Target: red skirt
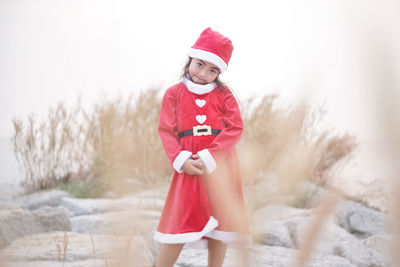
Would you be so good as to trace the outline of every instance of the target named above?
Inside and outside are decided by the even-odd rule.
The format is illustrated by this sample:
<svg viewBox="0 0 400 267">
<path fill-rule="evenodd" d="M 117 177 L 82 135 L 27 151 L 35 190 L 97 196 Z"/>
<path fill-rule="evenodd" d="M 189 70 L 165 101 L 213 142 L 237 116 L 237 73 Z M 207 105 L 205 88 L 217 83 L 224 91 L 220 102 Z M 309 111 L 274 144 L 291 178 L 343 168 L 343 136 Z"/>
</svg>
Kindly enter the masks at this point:
<svg viewBox="0 0 400 267">
<path fill-rule="evenodd" d="M 185 173 L 174 173 L 158 227 L 154 235 L 154 239 L 160 243 L 171 244 L 177 244 L 188 243 L 194 246 L 203 247 L 207 238 L 211 238 L 219 240 L 225 243 L 233 243 L 249 238 L 248 223 L 244 205 L 240 175 L 240 171 L 237 165 L 236 153 L 233 153 L 223 161 L 213 173 L 201 176 L 192 176 Z"/>
</svg>

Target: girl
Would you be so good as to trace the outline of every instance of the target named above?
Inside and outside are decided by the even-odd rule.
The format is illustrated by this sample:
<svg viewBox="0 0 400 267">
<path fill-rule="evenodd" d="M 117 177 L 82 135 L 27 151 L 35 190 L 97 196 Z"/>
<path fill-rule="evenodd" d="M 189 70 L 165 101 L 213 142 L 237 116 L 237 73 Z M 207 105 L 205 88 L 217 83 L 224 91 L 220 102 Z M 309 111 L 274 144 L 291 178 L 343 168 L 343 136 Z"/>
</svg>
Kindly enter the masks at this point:
<svg viewBox="0 0 400 267">
<path fill-rule="evenodd" d="M 202 246 L 208 248 L 208 260 L 209 266 L 222 266 L 226 249 L 226 243 L 235 243 L 241 241 L 248 233 L 247 224 L 236 152 L 234 146 L 239 141 L 243 128 L 242 121 L 238 105 L 231 91 L 218 80 L 218 75 L 226 70 L 233 50 L 232 42 L 226 37 L 208 27 L 201 34 L 197 41 L 189 50 L 189 60 L 184 69 L 183 81 L 167 89 L 162 102 L 159 125 L 159 134 L 168 157 L 175 170 L 160 221 L 154 237 L 161 245 L 156 267 L 170 267 L 174 265 L 184 244 L 195 246 Z"/>
</svg>

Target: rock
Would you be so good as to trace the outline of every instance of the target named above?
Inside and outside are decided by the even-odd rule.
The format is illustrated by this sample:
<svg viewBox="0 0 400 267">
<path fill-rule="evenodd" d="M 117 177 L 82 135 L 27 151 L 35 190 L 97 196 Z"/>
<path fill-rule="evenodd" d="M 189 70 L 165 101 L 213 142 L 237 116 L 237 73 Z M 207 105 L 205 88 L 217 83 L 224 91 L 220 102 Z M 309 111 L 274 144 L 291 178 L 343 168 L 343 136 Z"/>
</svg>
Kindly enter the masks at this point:
<svg viewBox="0 0 400 267">
<path fill-rule="evenodd" d="M 351 233 L 360 238 L 365 238 L 374 235 L 383 235 L 388 233 L 388 219 L 386 214 L 380 212 L 364 206 L 359 203 L 351 201 L 343 201 L 337 208 L 335 214 L 337 222 L 339 225 Z"/>
<path fill-rule="evenodd" d="M 392 240 L 389 235 L 384 236 L 380 235 L 375 235 L 367 238 L 363 240 L 363 244 L 372 249 L 388 257 L 390 257 L 391 248 L 392 244 Z"/>
<path fill-rule="evenodd" d="M 180 267 L 194 267 L 207 266 L 207 250 L 195 249 L 184 246 L 176 262 L 175 266 Z"/>
<path fill-rule="evenodd" d="M 271 205 L 268 205 L 256 211 L 252 219 L 252 226 L 253 240 L 256 242 L 272 246 L 280 246 L 290 248 L 295 248 L 294 244 L 290 235 L 290 232 L 287 225 L 285 225 L 286 219 L 295 217 L 304 218 L 310 215 L 312 211 L 308 210 L 300 209 L 282 205 L 275 204 Z"/>
<path fill-rule="evenodd" d="M 166 191 L 165 189 L 151 190 L 115 199 L 77 199 L 66 196 L 59 198 L 60 206 L 56 207 L 56 200 L 52 205 L 38 204 L 46 201 L 37 201 L 23 207 L 35 210 L 12 209 L 0 210 L 0 247 L 6 246 L 1 253 L 6 260 L 4 266 L 8 267 L 61 266 L 63 254 L 59 254 L 58 247 L 63 248 L 64 230 L 68 238 L 67 252 L 65 256 L 66 266 L 130 266 L 129 262 L 135 263 L 139 261 L 148 266 L 153 266 L 159 245 L 151 239 L 163 208 Z M 386 228 L 386 215 L 355 202 L 346 201 L 337 206 L 334 214 L 326 218 L 324 226 L 317 239 L 307 266 L 349 267 L 362 266 L 393 266 L 386 252 L 391 243 Z M 302 209 L 281 205 L 268 205 L 255 211 L 252 221 L 253 240 L 259 243 L 251 244 L 249 266 L 290 266 L 296 259 L 298 251 L 306 242 L 305 238 L 314 220 L 313 209 Z M 175 266 L 189 266 L 194 267 L 207 266 L 207 251 L 190 248 L 185 246 Z M 239 253 L 233 248 L 228 248 L 224 267 L 237 266 Z M 313 189 L 307 185 L 305 191 Z"/>
<path fill-rule="evenodd" d="M 265 252 L 269 257 L 255 256 L 256 266 L 290 266 L 290 263 L 281 259 L 287 255 L 292 255 L 295 250 L 307 245 L 307 238 L 309 233 L 318 234 L 312 246 L 311 259 L 307 266 L 393 266 L 390 257 L 383 252 L 388 250 L 389 240 L 381 235 L 387 233 L 386 220 L 387 215 L 352 201 L 346 201 L 339 204 L 334 213 L 324 218 L 321 232 L 314 232 L 318 229 L 310 229 L 314 224 L 315 217 L 314 210 L 303 210 L 280 205 L 269 205 L 255 212 L 252 225 L 253 240 L 262 244 L 255 244 L 266 249 L 276 248 L 272 253 Z M 359 239 L 372 236 L 364 240 Z M 275 259 L 272 255 L 278 255 Z"/>
<path fill-rule="evenodd" d="M 266 246 L 262 245 L 253 245 L 251 252 L 251 266 L 258 267 L 258 266 L 275 267 L 279 267 L 296 266 L 296 262 L 298 254 L 298 250 L 287 248 Z M 322 267 L 320 266 L 329 267 L 356 267 L 347 260 L 343 258 L 332 255 L 325 255 L 323 256 L 312 256 L 309 260 L 306 266 L 309 267 Z"/>
<path fill-rule="evenodd" d="M 331 217 L 327 218 L 319 232 L 314 232 L 318 229 L 312 229 L 315 217 L 313 216 L 306 218 L 296 218 L 288 219 L 284 224 L 289 228 L 293 241 L 297 248 L 301 248 L 311 241 L 307 239 L 311 230 L 314 240 L 312 255 L 324 255 L 328 254 L 333 255 L 334 253 L 334 246 L 340 243 L 345 242 L 350 242 L 358 240 L 345 230 L 333 223 Z"/>
<path fill-rule="evenodd" d="M 311 258 L 308 262 L 306 266 L 309 267 L 358 267 L 358 266 L 353 264 L 346 259 L 344 258 L 333 255 L 323 255 L 319 256 L 316 256 Z"/>
<path fill-rule="evenodd" d="M 71 218 L 72 226 L 72 231 L 80 233 L 105 234 L 127 235 L 132 234 L 144 234 L 155 230 L 160 216 L 160 212 L 138 210 L 129 212 L 125 211 L 103 213 L 99 214 L 87 215 L 78 216 Z"/>
<path fill-rule="evenodd" d="M 252 244 L 250 248 L 250 257 L 249 255 L 250 262 L 244 266 L 257 267 L 261 266 L 266 267 L 281 267 L 296 266 L 292 264 L 295 263 L 298 251 L 294 249 L 261 245 L 257 244 Z M 180 267 L 207 267 L 207 250 L 199 250 L 190 248 L 185 246 L 182 251 L 177 261 L 175 266 Z M 347 260 L 338 256 L 330 255 L 326 255 L 324 256 L 320 256 L 312 257 L 307 264 L 307 267 L 356 267 Z M 238 266 L 238 256 L 239 252 L 233 248 L 228 248 L 223 267 L 234 267 Z"/>
<path fill-rule="evenodd" d="M 208 267 L 208 253 L 206 249 L 197 249 L 186 246 L 185 245 L 175 265 L 177 267 Z M 239 257 L 240 253 L 237 249 L 232 247 L 228 247 L 227 249 L 225 258 L 223 266 L 226 267 L 232 267 L 243 266 L 237 263 L 241 262 Z"/>
<path fill-rule="evenodd" d="M 273 206 L 268 206 L 256 212 L 254 221 L 253 229 L 252 229 L 254 241 L 271 246 L 278 246 L 290 248 L 297 248 L 301 247 L 312 225 L 314 218 L 312 215 L 312 210 L 305 210 L 276 205 Z M 314 249 L 316 250 L 315 255 L 328 254 L 334 255 L 334 249 L 333 245 L 343 242 L 353 242 L 357 241 L 357 238 L 353 237 L 350 233 L 333 223 L 332 215 L 324 220 L 326 220 L 317 240 L 317 244 Z M 264 217 L 268 218 L 264 221 L 260 220 Z"/>
<path fill-rule="evenodd" d="M 115 208 L 112 210 L 117 210 L 119 206 L 120 207 L 131 210 L 131 209 L 136 208 L 144 210 L 152 210 L 161 212 L 164 206 L 165 202 L 165 197 L 161 197 L 160 195 L 154 194 L 150 194 L 150 192 L 144 192 L 146 193 L 136 195 L 131 197 L 126 197 L 122 198 L 117 202 L 115 204 Z"/>
<path fill-rule="evenodd" d="M 259 243 L 271 246 L 277 246 L 289 248 L 294 248 L 295 246 L 290 235 L 290 231 L 283 221 L 271 221 L 267 222 L 261 223 L 254 227 L 252 231 L 253 235 L 253 241 Z"/>
<path fill-rule="evenodd" d="M 110 212 L 114 211 L 129 210 L 143 209 L 152 210 L 161 210 L 164 204 L 164 200 L 158 199 L 141 199 L 140 196 L 133 196 L 119 199 L 87 199 L 65 198 L 62 199 L 61 205 L 67 208 L 70 212 L 72 216 L 86 215 L 90 214 Z"/>
<path fill-rule="evenodd" d="M 295 260 L 296 253 L 297 251 L 293 249 L 280 247 L 274 247 L 262 245 L 253 245 L 251 249 L 251 266 L 265 266 L 270 267 L 275 266 L 279 267 L 290 266 L 291 262 Z"/>
<path fill-rule="evenodd" d="M 262 208 L 257 210 L 254 214 L 252 221 L 256 224 L 260 222 L 275 220 L 280 220 L 288 218 L 299 217 L 306 217 L 310 216 L 312 211 L 311 210 L 295 208 L 283 205 L 275 204 L 271 204 L 273 205 L 268 205 Z"/>
<path fill-rule="evenodd" d="M 142 191 L 134 195 L 141 198 L 142 199 L 160 199 L 165 200 L 166 197 L 168 192 L 168 186 L 163 186 L 155 189 Z"/>
<path fill-rule="evenodd" d="M 296 201 L 294 204 L 303 208 L 307 208 L 308 209 L 317 207 L 324 199 L 327 193 L 327 190 L 309 181 L 301 181 L 296 188 Z"/>
<path fill-rule="evenodd" d="M 61 208 L 50 208 L 47 212 L 39 210 L 33 212 L 26 210 L 19 209 L 15 210 L 0 210 L 0 249 L 15 239 L 27 235 L 56 230 L 70 230 L 71 224 L 69 217 L 65 209 Z"/>
<path fill-rule="evenodd" d="M 28 236 L 15 240 L 1 252 L 1 258 L 10 266 L 15 263 L 28 262 L 35 262 L 39 261 L 48 263 L 57 262 L 56 266 L 61 266 L 63 260 L 67 262 L 66 266 L 93 266 L 93 262 L 100 262 L 101 266 L 106 261 L 116 263 L 111 266 L 118 266 L 119 263 L 125 263 L 119 266 L 130 266 L 129 263 L 134 263 L 140 266 L 151 266 L 154 262 L 154 251 L 142 237 L 136 236 L 129 237 L 125 236 L 97 235 L 80 234 L 71 232 L 49 232 Z M 64 244 L 66 244 L 66 253 L 64 253 Z M 90 265 L 84 265 L 85 262 Z"/>
<path fill-rule="evenodd" d="M 333 255 L 345 258 L 351 263 L 356 266 L 391 266 L 390 261 L 378 252 L 373 250 L 365 245 L 363 241 L 352 235 L 344 229 L 335 224 L 333 217 L 328 217 L 320 232 L 313 234 L 318 234 L 316 241 L 313 245 L 312 255 L 319 257 L 322 257 L 328 255 Z M 307 219 L 299 220 L 295 223 L 295 218 L 290 221 L 295 225 L 296 229 L 294 236 L 299 249 L 307 243 L 306 237 L 309 231 L 315 231 L 309 228 L 313 226 L 312 222 L 314 218 L 312 217 Z"/>
<path fill-rule="evenodd" d="M 66 197 L 64 198 L 63 198 L 60 204 L 69 210 L 71 214 L 71 216 L 76 216 L 90 214 L 100 213 L 105 212 L 110 210 L 110 208 L 109 207 L 114 200 L 110 199 L 81 199 Z"/>
<path fill-rule="evenodd" d="M 42 191 L 27 195 L 20 196 L 15 199 L 15 202 L 20 204 L 21 207 L 25 209 L 33 210 L 38 208 L 41 206 L 58 206 L 61 202 L 62 198 L 69 196 L 67 195 L 69 194 L 64 191 L 58 190 L 51 190 L 47 191 Z"/>
<path fill-rule="evenodd" d="M 69 231 L 71 228 L 71 222 L 69 217 L 68 210 L 63 207 L 55 207 L 45 206 L 31 212 L 36 217 L 38 221 L 44 228 L 44 232 L 53 231 Z"/>
<path fill-rule="evenodd" d="M 13 202 L 7 201 L 0 201 L 0 210 L 11 209 L 19 209 L 22 207 L 18 204 Z"/>
<path fill-rule="evenodd" d="M 388 267 L 393 266 L 389 261 L 389 259 L 385 258 L 382 254 L 371 249 L 365 246 L 363 246 L 361 241 L 356 242 L 351 242 L 337 246 L 334 247 L 334 254 L 345 258 L 349 260 L 353 264 L 359 267 L 368 267 L 372 266 L 377 267 Z"/>
<path fill-rule="evenodd" d="M 2 262 L 2 267 L 62 267 L 62 261 L 8 261 L 6 262 Z M 72 265 L 67 262 L 64 266 L 83 267 L 90 267 L 94 266 L 99 267 L 104 267 L 115 266 L 115 261 L 99 259 L 92 259 L 90 260 L 74 261 Z"/>
</svg>

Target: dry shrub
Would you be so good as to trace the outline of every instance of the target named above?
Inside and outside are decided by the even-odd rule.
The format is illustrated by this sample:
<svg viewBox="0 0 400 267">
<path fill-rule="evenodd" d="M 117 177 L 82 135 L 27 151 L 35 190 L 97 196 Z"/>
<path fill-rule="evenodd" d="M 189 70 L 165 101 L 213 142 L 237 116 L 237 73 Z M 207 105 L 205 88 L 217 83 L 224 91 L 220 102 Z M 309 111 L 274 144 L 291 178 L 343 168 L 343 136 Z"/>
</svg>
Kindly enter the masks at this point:
<svg viewBox="0 0 400 267">
<path fill-rule="evenodd" d="M 160 107 L 161 103 L 156 89 L 152 89 L 141 92 L 135 102 L 132 97 L 128 97 L 125 101 L 121 98 L 113 101 L 105 101 L 96 105 L 89 120 L 87 135 L 91 141 L 94 149 L 92 170 L 102 176 L 107 178 L 108 186 L 115 190 L 123 190 L 126 185 L 123 180 L 126 178 L 133 178 L 136 183 L 140 188 L 153 186 L 162 183 L 163 179 L 167 177 L 171 169 L 164 154 L 157 130 L 158 126 Z"/>
<path fill-rule="evenodd" d="M 60 181 L 66 182 L 88 180 L 87 186 L 100 185 L 105 189 L 122 190 L 126 189 L 135 190 L 157 184 L 163 181 L 170 169 L 168 162 L 162 150 L 162 146 L 157 133 L 160 105 L 159 90 L 150 89 L 140 93 L 136 100 L 132 97 L 103 100 L 98 103 L 89 111 L 83 107 L 79 99 L 71 108 L 67 108 L 65 104 L 60 103 L 54 108 L 50 108 L 46 119 L 39 124 L 37 116 L 31 115 L 26 122 L 19 119 L 13 119 L 14 131 L 13 137 L 14 153 L 20 168 L 21 182 L 27 192 L 54 187 Z M 132 186 L 128 188 L 124 182 L 125 178 L 131 178 Z"/>
<path fill-rule="evenodd" d="M 54 108 L 49 108 L 47 118 L 38 123 L 37 119 L 34 115 L 30 115 L 26 123 L 19 119 L 13 119 L 14 132 L 12 138 L 14 153 L 20 168 L 19 169 L 22 180 L 22 184 L 27 191 L 32 191 L 52 187 L 59 178 L 67 175 L 73 170 L 77 170 L 84 169 L 89 167 L 89 153 L 85 138 L 82 134 L 84 130 L 84 124 L 78 119 L 83 112 L 79 98 L 76 104 L 72 109 L 67 108 L 65 104 L 60 103 Z"/>
<path fill-rule="evenodd" d="M 321 131 L 318 127 L 325 113 L 322 109 L 314 110 L 304 103 L 294 107 L 285 107 L 277 108 L 275 102 L 277 97 L 268 95 L 263 97 L 259 103 L 255 103 L 255 99 L 251 99 L 243 104 L 243 111 L 244 131 L 242 139 L 238 147 L 244 183 L 251 194 L 247 194 L 247 201 L 250 213 L 268 203 L 272 198 L 287 199 L 296 199 L 295 193 L 301 181 L 309 181 L 321 185 L 325 185 L 327 181 L 350 155 L 356 146 L 355 138 L 347 134 L 339 135 L 332 131 Z"/>
</svg>

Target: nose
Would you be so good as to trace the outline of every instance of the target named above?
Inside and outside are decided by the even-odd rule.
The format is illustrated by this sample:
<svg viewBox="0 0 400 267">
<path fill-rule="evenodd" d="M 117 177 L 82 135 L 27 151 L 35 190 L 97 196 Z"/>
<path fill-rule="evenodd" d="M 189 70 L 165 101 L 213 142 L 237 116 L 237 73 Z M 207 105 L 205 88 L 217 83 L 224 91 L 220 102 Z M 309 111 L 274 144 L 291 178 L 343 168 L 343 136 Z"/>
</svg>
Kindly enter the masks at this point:
<svg viewBox="0 0 400 267">
<path fill-rule="evenodd" d="M 201 78 L 205 78 L 207 73 L 208 72 L 204 69 L 201 69 L 198 74 Z"/>
</svg>

